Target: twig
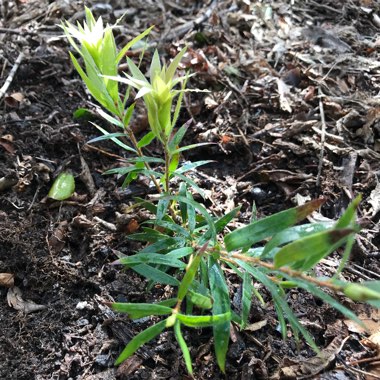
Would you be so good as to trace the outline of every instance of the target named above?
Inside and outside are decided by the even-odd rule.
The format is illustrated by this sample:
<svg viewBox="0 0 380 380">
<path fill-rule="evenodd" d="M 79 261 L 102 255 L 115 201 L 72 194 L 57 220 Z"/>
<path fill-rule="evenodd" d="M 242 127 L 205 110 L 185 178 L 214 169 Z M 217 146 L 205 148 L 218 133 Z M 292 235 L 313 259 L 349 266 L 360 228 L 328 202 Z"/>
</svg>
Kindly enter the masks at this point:
<svg viewBox="0 0 380 380">
<path fill-rule="evenodd" d="M 163 37 L 163 40 L 168 41 L 166 40 L 171 40 L 174 38 L 180 38 L 184 35 L 190 30 L 194 29 L 199 25 L 200 25 L 206 21 L 212 14 L 212 13 L 217 6 L 218 5 L 218 1 L 217 0 L 213 0 L 206 10 L 198 17 L 195 20 L 189 21 L 179 26 L 172 29 L 167 35 Z"/>
<path fill-rule="evenodd" d="M 326 133 L 326 123 L 324 109 L 322 97 L 323 97 L 323 94 L 320 86 L 318 87 L 319 101 L 319 105 L 321 121 L 321 128 L 322 126 L 321 135 L 321 146 L 319 158 L 318 171 L 316 182 L 316 185 L 318 189 L 320 186 L 322 169 L 323 167 L 323 162 L 325 145 Z"/>
<path fill-rule="evenodd" d="M 10 85 L 13 80 L 14 77 L 18 68 L 24 57 L 24 53 L 20 52 L 8 76 L 3 85 L 0 89 L 0 99 L 4 96 Z"/>
</svg>

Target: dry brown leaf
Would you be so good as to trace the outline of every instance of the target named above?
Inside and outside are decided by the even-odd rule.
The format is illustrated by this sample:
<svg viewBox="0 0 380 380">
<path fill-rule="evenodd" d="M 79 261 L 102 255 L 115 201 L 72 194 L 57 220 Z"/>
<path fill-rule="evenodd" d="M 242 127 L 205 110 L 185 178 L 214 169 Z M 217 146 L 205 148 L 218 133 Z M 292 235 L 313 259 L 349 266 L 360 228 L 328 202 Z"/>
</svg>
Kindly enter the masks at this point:
<svg viewBox="0 0 380 380">
<path fill-rule="evenodd" d="M 280 370 L 280 374 L 275 374 L 278 376 L 275 378 L 298 379 L 302 379 L 311 378 L 323 371 L 331 365 L 334 361 L 336 356 L 341 349 L 341 345 L 342 341 L 341 337 L 336 337 L 330 344 L 330 345 L 321 351 L 320 355 L 307 359 L 307 360 L 295 362 L 295 361 L 288 359 L 289 365 L 283 366 Z"/>
<path fill-rule="evenodd" d="M 117 370 L 117 376 L 121 378 L 126 378 L 131 375 L 139 368 L 143 361 L 136 355 L 134 355 L 130 357 L 119 366 Z"/>
<path fill-rule="evenodd" d="M 0 286 L 11 287 L 15 286 L 14 285 L 14 275 L 10 273 L 0 273 Z"/>
<path fill-rule="evenodd" d="M 32 301 L 26 301 L 22 298 L 22 294 L 21 290 L 17 287 L 13 287 L 8 290 L 7 297 L 7 299 L 8 305 L 16 310 L 21 311 L 27 314 L 45 309 L 48 308 L 44 305 L 41 305 L 37 304 Z"/>
<path fill-rule="evenodd" d="M 251 331 L 255 331 L 259 330 L 268 324 L 266 319 L 252 324 L 247 325 L 245 328 L 245 330 Z"/>
</svg>

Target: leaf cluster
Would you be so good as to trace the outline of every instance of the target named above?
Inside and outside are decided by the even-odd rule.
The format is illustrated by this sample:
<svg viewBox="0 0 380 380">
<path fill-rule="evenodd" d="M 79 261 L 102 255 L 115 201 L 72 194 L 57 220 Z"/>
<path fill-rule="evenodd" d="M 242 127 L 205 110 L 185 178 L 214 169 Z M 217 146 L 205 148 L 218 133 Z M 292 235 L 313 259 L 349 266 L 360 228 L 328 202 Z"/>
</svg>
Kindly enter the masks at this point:
<svg viewBox="0 0 380 380">
<path fill-rule="evenodd" d="M 361 197 L 356 198 L 337 222 L 300 224 L 305 218 L 322 205 L 323 199 L 318 199 L 252 222 L 225 234 L 224 229 L 239 214 L 239 207 L 220 217 L 210 214 L 202 202 L 194 201 L 194 191 L 203 196 L 203 191 L 187 174 L 210 161 L 187 162 L 180 166 L 180 154 L 201 144 L 180 146 L 188 127 L 188 123 L 175 130 L 189 74 L 177 78 L 176 73 L 186 48 L 182 49 L 168 66 L 162 65 L 157 50 L 153 54 L 148 79 L 134 62 L 127 57 L 128 74 L 118 77 L 118 67 L 127 50 L 150 33 L 151 27 L 131 41 L 118 52 L 110 25 L 104 27 L 100 17 L 97 21 L 86 7 L 86 22 L 75 26 L 67 22 L 61 25 L 70 43 L 83 62 L 82 66 L 71 52 L 71 60 L 91 94 L 105 108 L 96 110 L 101 117 L 118 131 L 110 132 L 98 125 L 94 125 L 103 135 L 90 141 L 111 140 L 134 157 L 125 159 L 124 166 L 110 169 L 105 173 L 125 176 L 123 187 L 141 175 L 151 178 L 159 194 L 157 203 L 136 198 L 136 207 L 143 207 L 153 214 L 154 218 L 144 223 L 140 231 L 128 237 L 146 244 L 141 250 L 133 255 L 120 257 L 113 264 L 128 267 L 147 279 L 149 287 L 156 283 L 168 285 L 176 288 L 176 297 L 156 303 L 109 303 L 115 311 L 128 314 L 131 319 L 153 316 L 164 318 L 132 338 L 116 361 L 118 365 L 136 352 L 142 345 L 150 341 L 166 329 L 173 329 L 189 374 L 193 372 L 190 351 L 183 333 L 184 328 L 212 327 L 216 359 L 220 368 L 224 373 L 229 342 L 231 323 L 245 330 L 249 322 L 252 301 L 256 298 L 265 309 L 267 302 L 274 304 L 283 338 L 287 338 L 290 329 L 297 343 L 302 336 L 314 350 L 319 351 L 310 334 L 303 326 L 286 301 L 286 291 L 292 287 L 301 288 L 331 305 L 344 315 L 360 323 L 355 314 L 330 294 L 342 294 L 356 301 L 365 301 L 376 307 L 380 307 L 380 282 L 353 284 L 338 280 L 338 275 L 347 262 L 356 234 L 360 229 L 356 221 L 356 213 Z M 131 88 L 137 89 L 136 100 L 142 98 L 148 114 L 150 130 L 138 141 L 129 126 L 136 104 L 126 107 Z M 345 247 L 338 273 L 331 278 L 316 277 L 313 271 L 318 263 L 341 246 Z M 226 275 L 231 269 L 241 281 L 242 297 L 239 312 L 233 309 Z M 155 138 L 162 145 L 163 157 L 148 157 L 145 149 Z M 120 96 L 118 82 L 127 85 L 126 93 Z M 175 189 L 169 186 L 175 177 L 180 183 Z M 264 286 L 265 293 L 256 289 L 257 282 Z M 52 193 L 56 194 L 61 187 L 58 183 Z M 69 192 L 73 189 L 71 181 Z"/>
</svg>

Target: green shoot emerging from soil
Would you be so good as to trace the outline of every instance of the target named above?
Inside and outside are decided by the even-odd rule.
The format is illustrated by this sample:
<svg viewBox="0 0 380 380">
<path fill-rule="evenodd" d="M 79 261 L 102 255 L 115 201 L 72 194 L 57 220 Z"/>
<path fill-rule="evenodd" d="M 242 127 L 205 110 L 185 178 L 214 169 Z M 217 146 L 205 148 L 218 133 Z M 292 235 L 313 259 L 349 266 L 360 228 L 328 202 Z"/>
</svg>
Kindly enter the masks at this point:
<svg viewBox="0 0 380 380">
<path fill-rule="evenodd" d="M 109 303 L 110 307 L 135 319 L 150 316 L 165 317 L 160 321 L 143 331 L 132 339 L 115 362 L 119 364 L 135 353 L 138 348 L 153 339 L 166 329 L 173 329 L 189 373 L 193 372 L 190 352 L 183 334 L 183 328 L 197 328 L 212 327 L 216 359 L 220 368 L 224 373 L 232 323 L 244 330 L 249 323 L 251 304 L 256 297 L 264 309 L 269 303 L 274 305 L 282 335 L 286 340 L 290 329 L 296 342 L 302 336 L 317 353 L 317 347 L 308 331 L 302 325 L 286 301 L 287 289 L 295 287 L 303 289 L 331 305 L 346 317 L 361 323 L 354 313 L 333 297 L 331 293 L 348 297 L 356 301 L 365 301 L 376 307 L 380 307 L 380 281 L 357 284 L 343 282 L 334 277 L 316 277 L 313 270 L 319 262 L 341 246 L 346 246 L 340 270 L 344 268 L 359 227 L 355 220 L 360 197 L 355 199 L 336 223 L 320 223 L 298 224 L 324 203 L 321 199 L 252 222 L 246 226 L 225 234 L 225 227 L 239 214 L 239 207 L 221 217 L 212 216 L 203 204 L 194 200 L 193 192 L 203 193 L 196 184 L 183 174 L 208 161 L 188 163 L 180 167 L 180 152 L 200 145 L 179 147 L 187 128 L 186 124 L 175 131 L 186 83 L 190 75 L 176 77 L 180 62 L 187 49 L 182 49 L 168 66 L 162 66 L 157 50 L 153 55 L 148 80 L 132 60 L 127 59 L 129 73 L 118 77 L 119 64 L 129 48 L 149 34 L 151 28 L 142 33 L 118 52 L 111 27 L 104 27 L 101 19 L 96 20 L 86 7 L 86 22 L 76 27 L 67 22 L 62 26 L 69 41 L 83 61 L 82 65 L 70 52 L 73 63 L 91 94 L 105 110 L 98 109 L 98 114 L 111 124 L 119 128 L 122 132 L 110 133 L 98 125 L 97 127 L 105 135 L 94 140 L 110 139 L 135 156 L 128 160 L 129 166 L 113 169 L 107 172 L 126 176 L 124 187 L 140 175 L 150 176 L 159 195 L 157 203 L 136 199 L 136 207 L 143 207 L 155 216 L 138 232 L 128 238 L 148 244 L 135 255 L 121 256 L 114 264 L 124 265 L 149 280 L 150 284 L 158 283 L 176 287 L 175 297 L 158 303 Z M 126 106 L 132 88 L 137 89 L 136 99 L 142 98 L 147 111 L 150 131 L 138 141 L 129 125 L 135 105 Z M 233 308 L 226 277 L 227 269 L 234 272 L 241 282 L 242 294 L 239 312 Z M 155 138 L 162 146 L 163 158 L 145 156 L 144 150 Z M 125 93 L 120 95 L 120 83 L 127 86 Z M 260 282 L 265 290 L 258 291 L 255 286 Z M 179 185 L 172 185 L 172 178 L 179 180 Z"/>
</svg>

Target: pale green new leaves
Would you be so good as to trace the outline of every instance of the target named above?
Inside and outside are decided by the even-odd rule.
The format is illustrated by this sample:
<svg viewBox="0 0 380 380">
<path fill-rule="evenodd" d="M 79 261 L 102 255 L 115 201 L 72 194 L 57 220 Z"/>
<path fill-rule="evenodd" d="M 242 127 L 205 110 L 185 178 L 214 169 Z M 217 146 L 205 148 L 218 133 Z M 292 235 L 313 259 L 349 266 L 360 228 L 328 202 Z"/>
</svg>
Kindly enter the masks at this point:
<svg viewBox="0 0 380 380">
<path fill-rule="evenodd" d="M 172 61 L 168 67 L 161 65 L 159 56 L 157 51 L 155 51 L 152 60 L 149 73 L 150 81 L 148 81 L 144 75 L 136 65 L 128 57 L 127 60 L 130 74 L 125 74 L 126 77 L 106 77 L 116 81 L 124 83 L 138 90 L 136 99 L 143 98 L 148 111 L 148 118 L 151 129 L 154 134 L 161 142 L 165 142 L 171 134 L 178 117 L 182 101 L 184 91 L 201 91 L 199 90 L 185 90 L 187 79 L 193 75 L 189 74 L 182 77 L 174 77 L 179 64 L 186 51 L 186 46 L 177 55 Z M 171 109 L 175 96 L 179 96 L 177 102 L 174 113 L 172 118 Z M 173 88 L 179 84 L 183 85 L 178 91 Z"/>
<path fill-rule="evenodd" d="M 118 82 L 111 80 L 106 76 L 116 76 L 118 72 L 118 64 L 129 48 L 147 35 L 151 31 L 152 27 L 143 32 L 131 41 L 118 53 L 112 29 L 114 26 L 108 25 L 104 26 L 102 18 L 95 19 L 90 9 L 85 7 L 86 20 L 82 25 L 78 22 L 76 26 L 67 21 L 61 25 L 66 37 L 72 46 L 83 59 L 84 63 L 83 69 L 75 57 L 71 52 L 70 56 L 75 67 L 93 97 L 110 112 L 119 116 L 123 114 L 123 103 L 120 98 L 118 90 Z"/>
</svg>

